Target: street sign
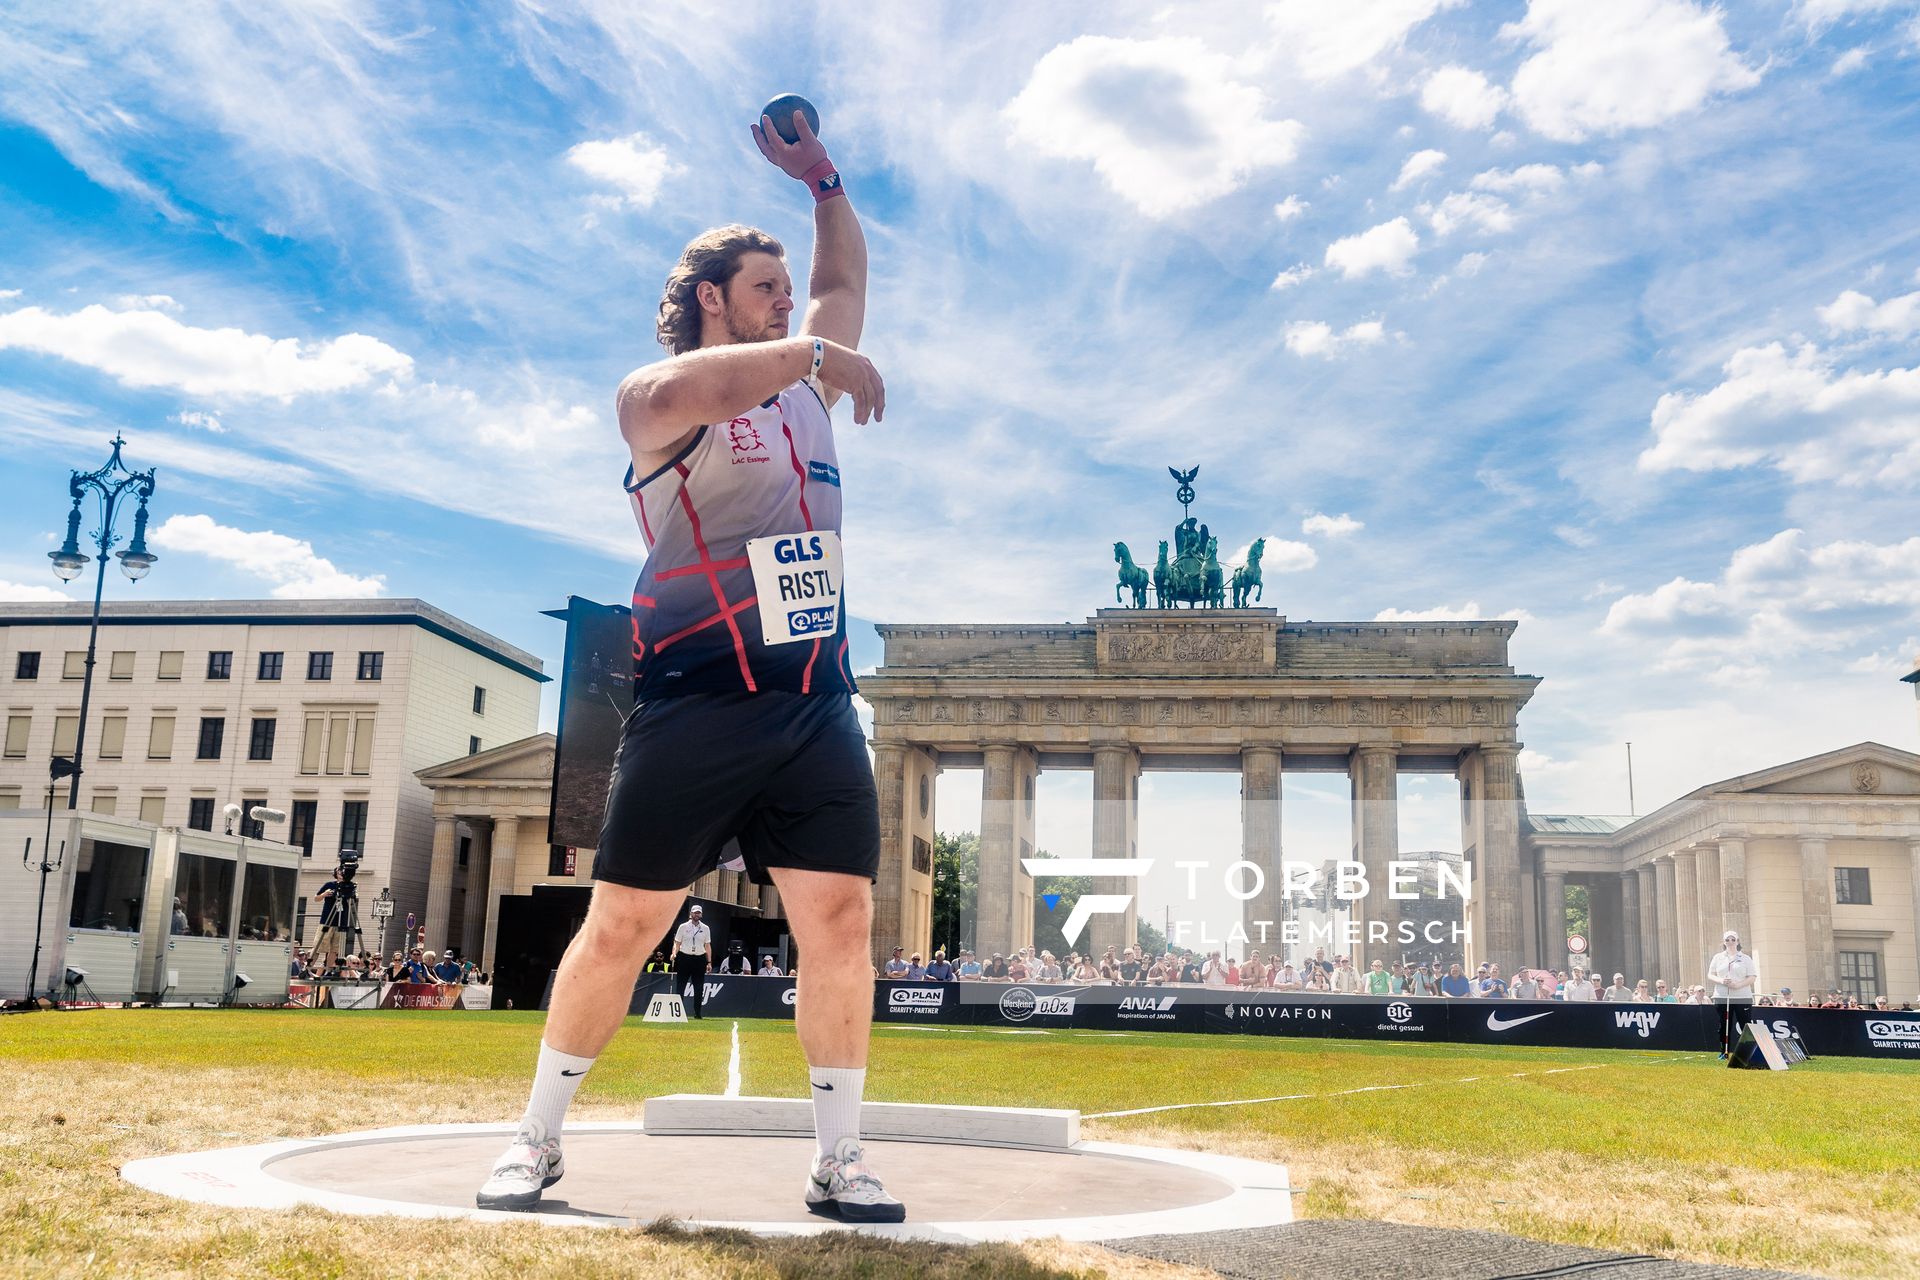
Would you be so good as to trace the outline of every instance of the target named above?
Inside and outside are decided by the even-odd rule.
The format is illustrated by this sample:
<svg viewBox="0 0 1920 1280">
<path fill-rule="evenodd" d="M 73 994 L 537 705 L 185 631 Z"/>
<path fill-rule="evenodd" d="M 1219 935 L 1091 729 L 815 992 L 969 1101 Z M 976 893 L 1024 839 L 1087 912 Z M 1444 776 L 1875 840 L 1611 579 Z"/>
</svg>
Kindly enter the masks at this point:
<svg viewBox="0 0 1920 1280">
<path fill-rule="evenodd" d="M 1587 948 L 1587 942 L 1584 936 L 1575 934 L 1568 937 L 1566 947 L 1569 953 L 1576 954 L 1583 954 Z"/>
<path fill-rule="evenodd" d="M 393 899 L 384 897 L 375 900 L 372 905 L 371 913 L 373 918 L 384 920 L 390 918 L 394 911 Z"/>
</svg>

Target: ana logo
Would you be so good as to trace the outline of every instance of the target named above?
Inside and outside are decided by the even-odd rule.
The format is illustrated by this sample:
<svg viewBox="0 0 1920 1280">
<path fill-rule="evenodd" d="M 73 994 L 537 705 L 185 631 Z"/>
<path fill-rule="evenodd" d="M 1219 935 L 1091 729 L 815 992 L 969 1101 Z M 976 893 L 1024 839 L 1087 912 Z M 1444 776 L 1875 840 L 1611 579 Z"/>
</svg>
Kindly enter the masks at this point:
<svg viewBox="0 0 1920 1280">
<path fill-rule="evenodd" d="M 1616 1011 L 1616 1027 L 1620 1029 L 1632 1028 L 1637 1030 L 1639 1037 L 1648 1038 L 1662 1016 L 1659 1011 L 1640 1011 Z"/>
<path fill-rule="evenodd" d="M 1118 1016 L 1125 1018 L 1139 1018 L 1154 1019 L 1171 1018 L 1171 1012 L 1178 1000 L 1177 996 L 1127 996 L 1121 998 L 1117 1007 Z"/>
<path fill-rule="evenodd" d="M 896 1012 L 919 1013 L 938 1013 L 943 1009 L 946 991 L 944 987 L 894 987 L 889 996 L 889 1009 Z"/>
<path fill-rule="evenodd" d="M 1033 877 L 1064 876 L 1122 877 L 1136 879 L 1145 875 L 1154 863 L 1151 859 L 1066 858 L 1025 858 L 1021 864 Z M 1134 901 L 1132 894 L 1082 894 L 1076 901 L 1062 927 L 1063 936 L 1069 944 L 1076 944 L 1091 916 L 1098 914 L 1124 914 Z"/>
<path fill-rule="evenodd" d="M 768 456 L 766 445 L 749 418 L 734 418 L 728 425 L 727 429 L 733 463 L 766 461 Z"/>
<path fill-rule="evenodd" d="M 1414 1016 L 1411 1006 L 1404 1002 L 1396 1001 L 1388 1005 L 1385 1010 L 1387 1018 L 1397 1024 L 1403 1024 L 1409 1022 Z"/>
<path fill-rule="evenodd" d="M 1497 1013 L 1490 1013 L 1487 1022 L 1487 1028 L 1492 1031 L 1500 1031 L 1513 1028 L 1536 1020 L 1550 1016 L 1552 1011 L 1522 1017 L 1509 1019 L 1503 1017 Z"/>
<path fill-rule="evenodd" d="M 790 987 L 782 991 L 781 996 L 781 1003 L 786 1006 L 795 1006 L 797 1001 L 797 987 Z"/>
</svg>

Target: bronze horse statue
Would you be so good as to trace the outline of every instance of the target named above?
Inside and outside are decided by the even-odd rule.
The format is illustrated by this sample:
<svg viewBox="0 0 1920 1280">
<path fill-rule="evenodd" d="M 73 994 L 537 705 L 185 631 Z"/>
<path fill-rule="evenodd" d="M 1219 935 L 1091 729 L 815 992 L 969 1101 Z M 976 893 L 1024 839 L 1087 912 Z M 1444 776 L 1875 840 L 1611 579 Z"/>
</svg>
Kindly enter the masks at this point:
<svg viewBox="0 0 1920 1280">
<path fill-rule="evenodd" d="M 1124 603 L 1123 592 L 1130 590 L 1133 597 L 1132 608 L 1141 609 L 1146 608 L 1149 577 L 1147 571 L 1134 563 L 1127 545 L 1123 542 L 1115 542 L 1114 547 L 1114 559 L 1120 567 L 1116 587 L 1116 603 Z"/>
<path fill-rule="evenodd" d="M 1263 593 L 1263 584 L 1260 564 L 1264 549 L 1264 538 L 1257 538 L 1251 545 L 1246 564 L 1234 570 L 1231 582 L 1234 609 L 1246 608 L 1253 599 L 1259 599 Z"/>
</svg>

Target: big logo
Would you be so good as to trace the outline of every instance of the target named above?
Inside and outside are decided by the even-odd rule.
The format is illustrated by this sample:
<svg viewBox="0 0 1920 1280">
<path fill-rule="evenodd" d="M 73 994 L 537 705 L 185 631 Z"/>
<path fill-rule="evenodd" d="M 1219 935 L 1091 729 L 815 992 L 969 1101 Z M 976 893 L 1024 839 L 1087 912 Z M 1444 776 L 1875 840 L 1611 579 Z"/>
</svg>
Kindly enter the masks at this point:
<svg viewBox="0 0 1920 1280">
<path fill-rule="evenodd" d="M 1075 997 L 1054 995 L 1041 996 L 1022 986 L 1014 986 L 1001 995 L 998 1004 L 1001 1015 L 1010 1021 L 1024 1022 L 1035 1016 L 1071 1016 L 1075 1007 Z"/>
<path fill-rule="evenodd" d="M 1412 1007 L 1405 1002 L 1395 1001 L 1386 1006 L 1385 1013 L 1388 1019 L 1397 1024 L 1404 1024 L 1410 1021 L 1414 1015 Z"/>
<path fill-rule="evenodd" d="M 1615 1011 L 1616 1029 L 1635 1029 L 1641 1038 L 1648 1038 L 1656 1027 L 1662 1015 L 1659 1011 L 1638 1010 L 1634 1011 Z"/>
<path fill-rule="evenodd" d="M 1022 864 L 1030 876 L 1036 877 L 1059 876 L 1081 876 L 1140 879 L 1153 865 L 1153 859 L 1071 858 L 1024 858 Z M 1068 944 L 1076 944 L 1088 921 L 1096 914 L 1125 914 L 1135 898 L 1132 894 L 1089 894 L 1080 894 L 1062 927 L 1062 933 Z"/>
<path fill-rule="evenodd" d="M 944 986 L 927 987 L 894 987 L 889 994 L 889 1011 L 922 1015 L 937 1015 L 944 1007 L 946 990 Z"/>
</svg>

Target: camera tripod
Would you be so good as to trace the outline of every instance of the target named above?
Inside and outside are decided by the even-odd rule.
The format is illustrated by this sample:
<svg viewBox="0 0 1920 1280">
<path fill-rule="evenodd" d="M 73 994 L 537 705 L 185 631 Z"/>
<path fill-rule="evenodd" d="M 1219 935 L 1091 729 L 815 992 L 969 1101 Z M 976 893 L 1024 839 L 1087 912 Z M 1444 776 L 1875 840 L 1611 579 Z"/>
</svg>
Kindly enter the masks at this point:
<svg viewBox="0 0 1920 1280">
<path fill-rule="evenodd" d="M 329 921 L 320 931 L 310 954 L 310 960 L 324 955 L 336 960 L 340 953 L 340 940 L 344 935 L 346 950 L 351 953 L 357 941 L 363 945 L 364 941 L 358 915 L 357 889 L 350 878 L 337 884 Z"/>
</svg>

